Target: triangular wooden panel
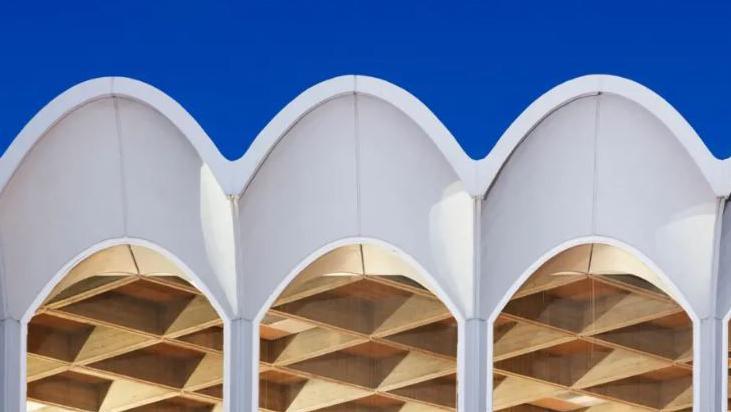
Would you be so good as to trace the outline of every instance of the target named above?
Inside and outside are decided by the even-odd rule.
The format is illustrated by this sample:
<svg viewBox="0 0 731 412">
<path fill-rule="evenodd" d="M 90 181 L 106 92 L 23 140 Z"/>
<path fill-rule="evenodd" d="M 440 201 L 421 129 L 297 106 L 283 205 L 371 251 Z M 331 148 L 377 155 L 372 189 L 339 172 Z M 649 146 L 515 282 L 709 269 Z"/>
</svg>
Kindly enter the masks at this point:
<svg viewBox="0 0 731 412">
<path fill-rule="evenodd" d="M 602 412 L 669 411 L 684 410 L 692 407 L 692 323 L 682 308 L 655 283 L 660 279 L 645 265 L 626 252 L 607 245 L 582 245 L 570 249 L 549 260 L 531 276 L 511 299 L 495 322 L 493 337 L 494 382 L 493 403 L 494 410 L 527 411 L 580 411 Z"/>
<path fill-rule="evenodd" d="M 182 272 L 168 260 L 148 249 L 136 246 L 121 245 L 104 250 L 85 259 L 62 280 L 29 323 L 27 369 L 29 407 L 37 412 L 94 411 L 116 412 L 129 411 L 156 411 L 197 412 L 221 410 L 222 401 L 223 331 L 221 320 L 206 298 L 188 282 L 178 277 Z"/>
<path fill-rule="evenodd" d="M 456 410 L 457 324 L 444 304 L 416 280 L 416 271 L 391 252 L 371 245 L 352 245 L 334 250 L 317 260 L 292 281 L 268 312 L 260 326 L 260 410 L 273 412 L 296 411 L 430 412 Z"/>
</svg>

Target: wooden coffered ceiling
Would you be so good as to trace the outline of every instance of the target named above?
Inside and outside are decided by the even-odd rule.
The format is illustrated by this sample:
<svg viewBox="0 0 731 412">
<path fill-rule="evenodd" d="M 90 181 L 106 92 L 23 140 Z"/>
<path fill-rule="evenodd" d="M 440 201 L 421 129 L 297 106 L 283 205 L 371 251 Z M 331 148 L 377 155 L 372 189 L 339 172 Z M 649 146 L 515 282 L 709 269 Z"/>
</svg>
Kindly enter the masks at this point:
<svg viewBox="0 0 731 412">
<path fill-rule="evenodd" d="M 303 271 L 282 294 L 265 316 L 260 326 L 260 410 L 269 412 L 344 411 L 454 411 L 456 407 L 456 374 L 457 326 L 448 309 L 430 292 L 406 276 L 412 270 L 386 251 L 369 246 L 354 245 L 337 249 L 319 259 Z"/>
<path fill-rule="evenodd" d="M 516 411 L 686 411 L 692 408 L 692 325 L 686 314 L 666 293 L 654 286 L 646 267 L 607 247 L 587 245 L 574 248 L 549 261 L 524 283 L 496 320 L 494 338 L 493 409 Z M 312 263 L 289 285 L 270 309 L 260 324 L 260 410 L 264 412 L 353 411 L 456 411 L 457 325 L 449 311 L 432 293 L 413 280 L 413 270 L 387 251 L 368 246 L 354 245 L 337 249 Z M 32 411 L 220 411 L 222 407 L 223 328 L 215 311 L 197 289 L 182 279 L 177 268 L 148 249 L 120 245 L 100 252 L 80 263 L 50 294 L 28 326 L 28 409 Z"/>
<path fill-rule="evenodd" d="M 494 381 L 493 404 L 495 410 L 536 411 L 683 411 L 692 409 L 692 324 L 683 309 L 661 290 L 625 269 L 633 269 L 646 276 L 645 269 L 638 261 L 631 262 L 626 254 L 604 245 L 583 245 L 570 250 L 548 262 L 526 281 L 499 315 L 494 328 Z M 613 263 L 618 270 L 606 271 Z"/>
<path fill-rule="evenodd" d="M 125 245 L 110 248 L 91 256 L 73 269 L 44 302 L 28 326 L 27 393 L 29 411 L 133 411 L 137 412 L 182 411 L 199 412 L 221 410 L 222 400 L 223 331 L 222 323 L 214 309 L 198 290 L 180 277 L 176 267 L 149 249 Z"/>
</svg>

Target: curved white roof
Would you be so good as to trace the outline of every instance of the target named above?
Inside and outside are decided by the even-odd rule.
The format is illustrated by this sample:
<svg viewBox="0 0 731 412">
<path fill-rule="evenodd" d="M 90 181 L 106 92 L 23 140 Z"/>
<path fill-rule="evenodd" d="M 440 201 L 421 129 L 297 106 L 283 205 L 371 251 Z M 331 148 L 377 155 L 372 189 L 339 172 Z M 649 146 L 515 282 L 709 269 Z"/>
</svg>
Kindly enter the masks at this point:
<svg viewBox="0 0 731 412">
<path fill-rule="evenodd" d="M 453 135 L 429 109 L 417 98 L 401 88 L 384 80 L 362 75 L 346 75 L 327 80 L 311 87 L 295 98 L 278 113 L 255 138 L 246 153 L 236 161 L 229 161 L 220 154 L 211 139 L 197 122 L 180 104 L 160 90 L 143 82 L 123 77 L 107 77 L 88 80 L 70 88 L 51 101 L 29 121 L 10 145 L 0 161 L 0 188 L 4 187 L 26 154 L 48 129 L 68 114 L 86 103 L 109 96 L 127 97 L 145 103 L 167 117 L 193 145 L 201 158 L 211 169 L 227 193 L 236 194 L 243 191 L 259 166 L 285 133 L 305 115 L 323 103 L 340 96 L 354 93 L 373 96 L 395 106 L 421 127 L 443 154 L 473 196 L 483 195 L 506 160 L 526 135 L 543 119 L 567 103 L 581 97 L 602 93 L 616 94 L 635 102 L 650 112 L 666 125 L 695 161 L 719 196 L 727 196 L 731 190 L 731 161 L 716 159 L 688 122 L 665 99 L 638 83 L 614 75 L 588 75 L 573 79 L 554 87 L 529 105 L 512 123 L 485 158 L 475 161 L 465 154 Z"/>
<path fill-rule="evenodd" d="M 480 331 L 531 271 L 560 251 L 586 242 L 617 246 L 638 258 L 679 302 L 694 320 L 722 319 L 731 307 L 729 219 L 724 219 L 725 200 L 731 190 L 731 161 L 715 159 L 683 117 L 658 95 L 637 83 L 613 76 L 592 75 L 562 83 L 535 101 L 513 122 L 484 160 L 471 160 L 436 116 L 414 96 L 389 82 L 365 76 L 341 76 L 313 86 L 284 107 L 258 135 L 247 152 L 234 162 L 224 158 L 195 119 L 170 97 L 150 85 L 128 78 L 110 77 L 85 81 L 56 97 L 25 126 L 0 160 L 0 317 L 7 325 L 4 330 L 20 336 L 20 326 L 74 263 L 109 245 L 130 243 L 146 246 L 172 259 L 206 293 L 231 327 L 242 348 L 250 347 L 256 320 L 299 269 L 334 247 L 354 243 L 373 243 L 387 248 L 418 268 L 418 279 L 442 298 L 464 328 L 470 351 L 483 345 Z M 458 380 L 484 374 L 480 364 L 461 364 Z M 234 404 L 251 401 L 241 393 Z M 711 343 L 696 345 L 696 355 Z M 461 340 L 460 357 L 469 348 Z M 475 383 L 475 394 L 485 389 Z"/>
<path fill-rule="evenodd" d="M 392 173 L 406 176 L 400 187 L 418 187 L 423 179 L 442 179 L 447 187 L 438 182 L 426 192 L 413 192 L 410 196 L 425 196 L 425 218 L 444 222 L 431 222 L 445 233 L 452 233 L 455 219 L 459 220 L 472 207 L 469 200 L 450 195 L 461 191 L 474 198 L 483 198 L 522 142 L 536 130 L 544 121 L 562 108 L 579 99 L 603 94 L 617 96 L 637 105 L 657 119 L 697 167 L 716 197 L 725 197 L 731 190 L 731 162 L 715 159 L 692 128 L 665 100 L 642 85 L 616 76 L 600 75 L 583 76 L 557 86 L 532 103 L 510 126 L 485 158 L 475 161 L 465 154 L 454 137 L 432 112 L 415 97 L 397 86 L 382 80 L 365 76 L 350 75 L 333 78 L 309 88 L 283 108 L 258 135 L 244 155 L 235 161 L 229 161 L 220 154 L 210 138 L 191 115 L 179 104 L 164 93 L 150 85 L 129 78 L 111 77 L 94 79 L 78 84 L 60 95 L 43 108 L 23 129 L 0 160 L 0 189 L 7 198 L 6 187 L 16 172 L 43 137 L 72 114 L 94 102 L 112 98 L 135 102 L 156 112 L 170 123 L 194 150 L 205 170 L 201 172 L 201 186 L 206 188 L 200 196 L 207 209 L 220 211 L 209 217 L 203 216 L 204 238 L 197 241 L 227 256 L 216 258 L 212 264 L 220 270 L 233 270 L 240 253 L 211 233 L 228 232 L 227 225 L 236 224 L 237 219 L 257 218 L 243 215 L 225 217 L 226 201 L 218 198 L 215 191 L 244 200 L 238 206 L 244 214 L 253 209 L 246 205 L 263 203 L 255 210 L 272 210 L 274 198 L 266 193 L 272 190 L 293 190 L 290 186 L 297 183 L 279 175 L 290 173 L 279 163 L 265 185 L 254 194 L 248 195 L 248 188 L 272 153 L 289 134 L 303 134 L 296 131 L 305 118 L 342 117 L 349 105 L 359 105 L 358 100 L 341 104 L 340 114 L 311 115 L 331 102 L 344 101 L 351 96 L 360 96 L 362 107 L 354 109 L 355 123 L 361 111 L 376 110 L 378 116 L 392 116 L 391 124 L 384 129 L 370 131 L 358 129 L 369 125 L 352 126 L 345 122 L 328 123 L 334 134 L 352 132 L 345 130 L 354 126 L 356 162 L 365 165 L 362 150 L 384 150 L 383 145 L 393 145 L 392 151 L 403 153 L 428 153 L 431 149 L 416 142 L 423 136 L 442 158 L 447 169 L 430 164 L 421 172 L 408 176 L 400 169 L 418 167 L 418 161 L 412 166 L 407 165 L 408 161 L 395 157 L 387 161 L 398 163 Z M 358 222 L 353 229 L 341 230 L 337 226 L 319 241 L 307 246 L 305 250 L 293 250 L 292 261 L 289 267 L 293 267 L 310 253 L 340 239 L 363 236 L 371 229 Z M 307 152 L 308 159 L 283 161 L 303 164 L 327 162 L 328 157 L 347 155 L 351 142 L 336 151 L 330 143 L 317 143 L 318 137 L 310 137 L 310 149 L 299 148 L 299 152 Z M 441 252 L 451 255 L 433 263 L 437 266 L 428 269 L 448 272 L 456 270 L 466 273 L 471 269 L 453 259 L 469 259 L 470 253 L 450 251 L 450 247 Z M 123 135 L 121 129 L 141 128 L 136 131 L 154 135 L 157 127 L 141 113 L 122 121 L 117 113 L 117 135 Z M 419 259 L 419 253 L 413 250 L 409 251 L 404 242 L 415 242 L 412 247 L 430 249 L 435 245 L 421 244 L 413 239 L 391 239 L 399 233 L 385 233 L 385 226 L 366 236 L 392 243 Z M 360 203 L 369 201 L 366 195 L 357 192 L 354 198 L 345 193 L 341 200 L 344 204 L 333 209 L 333 213 L 348 209 L 350 201 L 360 204 L 345 219 L 358 215 L 358 221 L 362 221 L 363 207 Z M 372 149 L 364 148 L 358 134 L 382 134 L 388 130 L 401 131 L 387 142 L 379 144 Z M 333 173 L 338 174 L 348 162 L 341 162 L 318 176 L 324 186 L 322 194 L 333 188 L 333 182 L 326 182 Z M 355 176 L 358 192 L 369 186 L 359 179 L 368 180 L 369 166 L 357 166 Z M 219 287 L 227 291 L 227 300 L 235 312 L 238 298 L 230 289 L 238 281 L 230 280 Z M 390 189 L 377 188 L 373 194 L 382 197 L 399 195 L 402 190 L 396 185 Z M 470 288 L 459 283 L 452 285 L 452 294 L 467 296 Z M 139 238 L 141 234 L 131 234 L 127 227 L 129 218 L 122 216 L 124 237 Z M 429 198 L 435 189 L 444 193 L 437 208 Z M 161 143 L 159 150 L 166 152 L 151 155 L 161 159 L 172 155 L 166 149 L 171 143 Z M 395 142 L 404 133 L 416 133 L 410 142 Z M 372 173 L 381 168 L 380 161 L 388 150 L 369 160 L 378 164 Z M 400 118 L 394 118 L 387 107 L 391 107 L 402 114 Z M 122 156 L 128 156 L 123 150 L 131 143 L 119 143 Z M 377 185 L 385 179 L 374 174 L 372 180 Z M 315 199 L 312 207 L 317 210 L 322 199 Z M 462 307 L 469 312 L 475 305 L 466 303 Z M 126 182 L 124 175 L 131 173 L 123 167 L 121 181 Z M 433 254 L 424 252 L 422 259 L 430 259 Z M 545 186 L 544 182 L 535 181 L 536 188 Z M 120 103 L 115 101 L 113 110 L 119 111 Z M 182 187 L 191 183 L 182 181 L 175 184 Z M 241 237 L 246 240 L 246 232 L 235 232 Z M 124 103 L 133 112 L 142 111 Z M 288 159 L 294 155 L 283 154 L 279 156 Z M 72 256 L 84 252 L 76 248 Z M 577 233 L 576 238 L 592 233 Z M 462 239 L 467 239 L 463 235 L 451 234 Z M 437 175 L 427 176 L 432 172 L 438 170 Z M 123 196 L 131 195 L 123 189 Z M 287 211 L 280 219 L 287 219 Z M 451 243 L 460 244 L 455 238 Z M 565 149 L 557 146 L 558 152 Z M 453 173 L 456 180 L 449 176 Z"/>
</svg>

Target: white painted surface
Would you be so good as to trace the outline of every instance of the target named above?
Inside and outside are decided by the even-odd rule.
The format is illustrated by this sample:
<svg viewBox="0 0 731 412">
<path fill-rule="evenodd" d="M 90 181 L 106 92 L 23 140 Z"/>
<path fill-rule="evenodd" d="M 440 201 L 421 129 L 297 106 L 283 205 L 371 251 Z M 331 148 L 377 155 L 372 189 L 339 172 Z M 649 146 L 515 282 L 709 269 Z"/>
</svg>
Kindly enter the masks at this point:
<svg viewBox="0 0 731 412">
<path fill-rule="evenodd" d="M 400 248 L 423 265 L 428 273 L 435 277 L 436 286 L 420 278 L 422 283 L 434 289 L 444 289 L 452 301 L 457 302 L 461 313 L 471 313 L 472 273 L 472 199 L 464 190 L 461 182 L 443 155 L 418 125 L 396 108 L 380 99 L 360 95 L 357 99 L 358 182 L 359 222 L 361 236 L 383 240 Z"/>
<path fill-rule="evenodd" d="M 72 258 L 90 246 L 107 239 L 124 235 L 123 198 L 121 187 L 120 160 L 113 101 L 107 98 L 87 104 L 66 116 L 47 132 L 29 152 L 0 196 L 0 246 L 3 256 L 4 294 L 6 301 L 5 316 L 20 320 L 27 308 L 56 272 Z"/>
<path fill-rule="evenodd" d="M 482 204 L 481 227 L 481 294 L 478 298 L 480 316 L 485 319 L 505 297 L 509 297 L 508 291 L 518 280 L 522 273 L 548 251 L 563 242 L 590 234 L 592 229 L 593 182 L 594 170 L 595 125 L 597 97 L 586 97 L 572 102 L 559 109 L 546 118 L 525 138 L 505 164 Z"/>
<path fill-rule="evenodd" d="M 123 98 L 116 98 L 121 145 L 125 218 L 125 235 L 133 238 L 149 239 L 177 256 L 184 256 L 188 264 L 229 308 L 235 307 L 237 300 L 233 248 L 216 248 L 223 233 L 214 236 L 210 234 L 220 219 L 231 225 L 231 210 L 222 190 L 210 175 L 210 169 L 203 163 L 191 144 L 171 122 L 149 106 Z M 230 244 L 233 238 L 230 234 L 223 238 Z"/>
<path fill-rule="evenodd" d="M 239 221 L 242 287 L 246 300 L 242 302 L 242 316 L 247 319 L 253 319 L 270 296 L 295 266 L 313 251 L 332 241 L 358 233 L 356 161 L 356 150 L 354 128 L 354 96 L 344 96 L 325 103 L 300 120 L 275 147 L 254 177 L 239 201 Z"/>
<path fill-rule="evenodd" d="M 729 221 L 719 216 L 718 198 L 731 192 L 731 161 L 715 159 L 685 120 L 666 101 L 639 84 L 612 76 L 586 76 L 561 84 L 531 104 L 508 129 L 485 160 L 469 160 L 444 125 L 413 95 L 385 81 L 362 76 L 341 76 L 312 87 L 291 102 L 264 128 L 242 159 L 231 162 L 222 157 L 200 126 L 178 103 L 155 88 L 127 78 L 101 78 L 82 83 L 50 102 L 23 130 L 0 160 L 0 312 L 2 316 L 2 405 L 7 411 L 23 405 L 22 325 L 42 297 L 71 265 L 96 248 L 128 240 L 154 246 L 181 265 L 232 326 L 227 338 L 226 391 L 229 411 L 256 410 L 256 323 L 266 307 L 297 271 L 326 251 L 343 244 L 366 241 L 392 248 L 419 270 L 419 279 L 443 298 L 465 329 L 460 331 L 460 408 L 474 412 L 489 405 L 490 333 L 492 317 L 530 271 L 562 249 L 583 242 L 602 241 L 629 250 L 658 274 L 696 322 L 694 337 L 698 368 L 695 373 L 696 410 L 709 410 L 725 403 L 724 389 L 700 391 L 700 387 L 726 388 L 713 366 L 725 359 L 726 322 L 731 305 Z"/>
<path fill-rule="evenodd" d="M 619 239 L 641 250 L 655 262 L 688 300 L 699 317 L 705 317 L 713 312 L 711 295 L 715 288 L 712 281 L 713 237 L 717 204 L 715 195 L 695 163 L 666 126 L 639 105 L 621 97 L 605 94 L 600 97 L 600 107 L 597 146 L 595 228 L 596 234 Z"/>
</svg>

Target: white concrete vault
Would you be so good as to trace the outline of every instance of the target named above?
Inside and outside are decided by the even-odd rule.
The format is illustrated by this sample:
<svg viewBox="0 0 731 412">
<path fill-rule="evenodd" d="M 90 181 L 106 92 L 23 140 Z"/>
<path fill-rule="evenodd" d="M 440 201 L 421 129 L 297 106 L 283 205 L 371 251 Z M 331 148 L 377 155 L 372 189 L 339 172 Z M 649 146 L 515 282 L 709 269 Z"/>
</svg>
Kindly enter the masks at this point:
<svg viewBox="0 0 731 412">
<path fill-rule="evenodd" d="M 54 99 L 29 122 L 0 159 L 0 318 L 4 319 L 1 337 L 3 394 L 17 390 L 24 360 L 17 354 L 28 313 L 74 263 L 95 246 L 133 240 L 154 245 L 185 264 L 231 323 L 227 365 L 226 408 L 233 411 L 255 410 L 250 391 L 256 384 L 256 322 L 289 280 L 317 254 L 348 242 L 372 241 L 395 248 L 428 274 L 426 285 L 437 293 L 463 324 L 460 333 L 460 411 L 489 410 L 491 318 L 530 271 L 557 249 L 576 242 L 603 241 L 623 246 L 637 254 L 667 281 L 669 293 L 681 302 L 695 321 L 694 350 L 712 354 L 696 357 L 694 410 L 718 410 L 725 399 L 725 319 L 731 310 L 728 235 L 724 206 L 731 189 L 731 161 L 715 159 L 688 123 L 666 101 L 640 84 L 614 76 L 592 74 L 560 84 L 528 106 L 483 160 L 470 159 L 444 125 L 420 100 L 393 84 L 367 76 L 340 76 L 311 87 L 282 109 L 259 134 L 241 159 L 226 161 L 197 122 L 171 97 L 143 82 L 119 77 L 98 78 L 79 84 Z M 16 397 L 3 396 L 2 410 L 15 410 L 22 402 Z"/>
</svg>

